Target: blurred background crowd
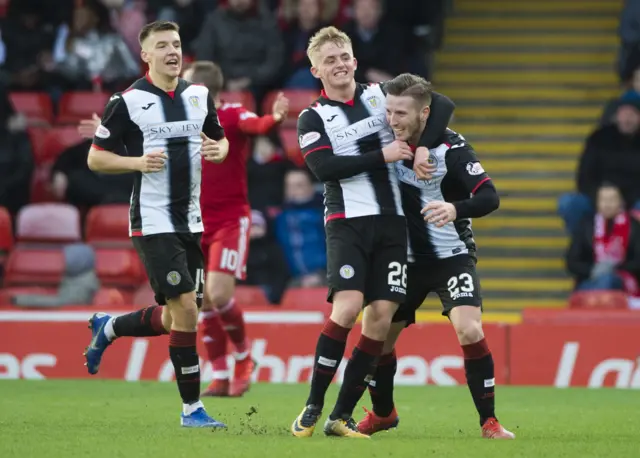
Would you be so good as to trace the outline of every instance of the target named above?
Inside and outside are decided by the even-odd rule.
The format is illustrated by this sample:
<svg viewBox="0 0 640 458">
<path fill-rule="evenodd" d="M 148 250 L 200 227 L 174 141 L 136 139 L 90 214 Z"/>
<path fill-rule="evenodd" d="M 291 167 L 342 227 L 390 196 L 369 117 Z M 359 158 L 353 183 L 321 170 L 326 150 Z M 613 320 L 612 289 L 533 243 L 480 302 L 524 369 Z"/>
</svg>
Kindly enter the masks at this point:
<svg viewBox="0 0 640 458">
<path fill-rule="evenodd" d="M 579 2 L 480 2 L 472 0 L 21 0 L 0 0 L 0 206 L 5 208 L 0 246 L 4 261 L 4 301 L 32 305 L 38 300 L 33 294 L 61 292 L 60 277 L 29 271 L 29 263 L 47 265 L 42 254 L 11 259 L 11 254 L 27 243 L 86 243 L 94 248 L 86 296 L 58 298 L 56 304 L 149 300 L 136 294 L 145 280 L 132 260 L 95 243 L 126 237 L 120 226 L 111 237 L 105 229 L 125 220 L 132 177 L 96 175 L 85 166 L 89 142 L 75 132 L 78 121 L 100 114 L 111 93 L 124 89 L 144 73 L 136 35 L 144 23 L 159 19 L 179 22 L 186 62 L 211 59 L 220 65 L 225 77 L 224 100 L 242 103 L 259 114 L 270 113 L 274 93 L 283 89 L 291 101 L 290 118 L 272 135 L 254 137 L 248 167 L 250 200 L 253 212 L 248 284 L 261 286 L 270 302 L 278 303 L 287 287 L 321 287 L 325 281 L 325 253 L 321 189 L 305 168 L 297 149 L 295 122 L 298 113 L 319 94 L 319 82 L 311 76 L 305 50 L 309 37 L 322 26 L 336 24 L 351 36 L 358 61 L 357 81 L 379 82 L 408 71 L 430 79 L 459 105 L 453 125 L 474 144 L 507 204 L 490 223 L 478 223 L 480 257 L 486 256 L 485 294 L 503 309 L 518 308 L 518 304 L 565 305 L 571 291 L 586 289 L 621 291 L 625 296 L 640 296 L 640 232 L 635 211 L 640 209 L 640 0 L 597 2 L 584 10 Z M 33 236 L 42 220 L 58 228 L 48 241 L 45 231 Z M 579 144 L 569 171 L 556 156 L 569 157 Z M 68 267 L 79 251 L 65 250 L 64 264 Z M 561 168 L 577 178 L 562 181 Z M 31 295 L 23 301 L 14 299 L 25 291 Z M 563 113 L 560 126 L 553 113 Z"/>
</svg>

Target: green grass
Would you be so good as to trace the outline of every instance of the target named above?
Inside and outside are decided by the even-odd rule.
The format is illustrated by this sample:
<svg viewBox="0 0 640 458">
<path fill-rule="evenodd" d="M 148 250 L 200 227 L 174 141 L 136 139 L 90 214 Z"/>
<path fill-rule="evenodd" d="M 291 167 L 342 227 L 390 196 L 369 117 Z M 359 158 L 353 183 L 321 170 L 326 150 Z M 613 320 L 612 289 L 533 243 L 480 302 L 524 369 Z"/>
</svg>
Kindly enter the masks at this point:
<svg viewBox="0 0 640 458">
<path fill-rule="evenodd" d="M 397 387 L 396 396 L 401 422 L 398 430 L 373 436 L 370 440 L 325 438 L 319 429 L 312 439 L 300 439 L 290 436 L 288 427 L 301 409 L 307 393 L 307 385 L 257 385 L 242 399 L 205 399 L 209 413 L 228 424 L 228 431 L 190 430 L 179 428 L 180 403 L 175 385 L 167 383 L 132 383 L 96 380 L 88 381 L 0 381 L 0 458 L 90 457 L 99 458 L 189 457 L 208 458 L 332 457 L 339 453 L 343 456 L 363 458 L 378 457 L 535 457 L 640 457 L 640 395 L 635 391 L 497 387 L 498 412 L 501 422 L 518 436 L 515 441 L 494 441 L 481 439 L 475 413 L 466 387 Z M 336 388 L 332 387 L 327 399 L 326 414 L 335 397 Z M 247 416 L 252 406 L 258 413 Z M 361 410 L 357 410 L 356 419 L 361 419 Z"/>
</svg>

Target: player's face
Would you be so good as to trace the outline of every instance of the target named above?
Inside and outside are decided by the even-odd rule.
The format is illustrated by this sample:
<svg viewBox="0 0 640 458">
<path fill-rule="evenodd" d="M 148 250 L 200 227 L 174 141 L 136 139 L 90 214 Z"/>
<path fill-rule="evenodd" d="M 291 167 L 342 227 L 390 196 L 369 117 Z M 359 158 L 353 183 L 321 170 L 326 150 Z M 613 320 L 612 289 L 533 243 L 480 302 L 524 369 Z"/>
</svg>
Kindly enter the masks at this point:
<svg viewBox="0 0 640 458">
<path fill-rule="evenodd" d="M 313 75 L 321 80 L 324 86 L 328 86 L 334 88 L 341 88 L 346 87 L 353 83 L 354 79 L 354 73 L 357 67 L 357 62 L 353 55 L 352 47 L 348 45 L 341 46 L 333 42 L 327 42 L 316 53 L 314 60 L 315 65 L 311 70 Z"/>
<path fill-rule="evenodd" d="M 598 191 L 597 202 L 597 207 L 598 211 L 604 218 L 609 219 L 613 218 L 623 210 L 623 204 L 621 196 L 617 188 L 611 187 L 603 187 Z"/>
<path fill-rule="evenodd" d="M 388 124 L 390 125 L 394 132 L 396 139 L 408 142 L 419 138 L 429 114 L 429 106 L 421 107 L 415 99 L 409 96 L 399 96 L 387 95 L 386 100 L 386 115 Z"/>
<path fill-rule="evenodd" d="M 141 54 L 144 62 L 146 62 L 151 70 L 159 74 L 175 78 L 180 75 L 182 64 L 182 52 L 180 36 L 177 31 L 160 31 L 153 33 L 145 40 Z"/>
</svg>

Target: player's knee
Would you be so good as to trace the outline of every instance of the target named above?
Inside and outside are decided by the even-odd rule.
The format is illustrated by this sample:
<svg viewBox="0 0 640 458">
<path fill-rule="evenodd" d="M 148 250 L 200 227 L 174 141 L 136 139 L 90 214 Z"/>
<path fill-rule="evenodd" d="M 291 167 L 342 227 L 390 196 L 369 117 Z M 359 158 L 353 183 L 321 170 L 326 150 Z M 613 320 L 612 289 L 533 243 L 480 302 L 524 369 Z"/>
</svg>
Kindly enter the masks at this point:
<svg viewBox="0 0 640 458">
<path fill-rule="evenodd" d="M 391 323 L 383 348 L 383 354 L 387 354 L 392 352 L 398 339 L 400 334 L 406 325 L 405 321 L 400 322 Z"/>
<path fill-rule="evenodd" d="M 203 305 L 202 310 L 207 311 L 222 307 L 229 303 L 233 296 L 235 288 L 235 278 L 229 275 L 214 273 L 208 273 L 207 280 L 205 288 Z"/>
<path fill-rule="evenodd" d="M 172 322 L 172 328 L 179 330 L 195 330 L 197 326 L 198 316 L 198 308 L 196 303 L 195 292 L 185 293 L 174 299 L 166 301 L 171 308 Z"/>
<path fill-rule="evenodd" d="M 335 293 L 333 300 L 333 305 L 330 319 L 337 324 L 346 328 L 352 328 L 356 322 L 359 315 L 362 309 L 363 301 L 363 294 L 357 291 L 341 291 Z"/>
<path fill-rule="evenodd" d="M 392 319 L 397 309 L 397 304 L 387 301 L 374 301 L 366 308 L 363 318 L 363 334 L 375 340 L 386 340 L 390 330 Z"/>
<path fill-rule="evenodd" d="M 484 338 L 481 320 L 479 314 L 474 313 L 472 314 L 466 314 L 467 316 L 458 317 L 458 319 L 452 321 L 460 344 L 465 345 L 476 343 Z"/>
</svg>

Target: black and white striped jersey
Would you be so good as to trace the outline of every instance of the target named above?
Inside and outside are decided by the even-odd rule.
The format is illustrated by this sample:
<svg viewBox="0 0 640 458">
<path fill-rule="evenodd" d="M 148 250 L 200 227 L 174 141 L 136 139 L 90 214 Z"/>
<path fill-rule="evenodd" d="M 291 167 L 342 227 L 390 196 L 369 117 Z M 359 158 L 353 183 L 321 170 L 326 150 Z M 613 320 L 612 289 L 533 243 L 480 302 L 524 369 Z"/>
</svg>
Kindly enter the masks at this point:
<svg viewBox="0 0 640 458">
<path fill-rule="evenodd" d="M 403 206 L 407 220 L 409 236 L 408 251 L 409 262 L 418 262 L 445 258 L 466 253 L 474 254 L 476 248 L 471 225 L 471 220 L 467 218 L 458 219 L 439 228 L 424 221 L 424 217 L 420 212 L 430 201 L 459 202 L 467 199 L 484 183 L 490 181 L 471 145 L 462 136 L 448 128 L 446 132 L 438 141 L 436 147 L 430 149 L 429 161 L 437 168 L 431 180 L 421 180 L 414 174 L 412 161 L 399 162 L 395 164 L 401 188 Z"/>
<path fill-rule="evenodd" d="M 130 204 L 130 235 L 135 236 L 163 233 L 203 232 L 203 226 L 200 208 L 201 158 L 200 152 L 202 141 L 199 133 L 204 132 L 208 137 L 217 140 L 224 138 L 224 131 L 220 125 L 215 107 L 207 88 L 180 79 L 175 91 L 166 92 L 151 83 L 147 76 L 138 80 L 126 91 L 114 94 L 106 105 L 101 124 L 94 135 L 93 147 L 114 152 L 119 144 L 123 143 L 129 156 L 141 156 L 155 150 L 163 150 L 168 157 L 164 170 L 154 173 L 136 173 Z"/>
<path fill-rule="evenodd" d="M 384 83 L 378 84 L 358 84 L 354 99 L 346 103 L 330 100 L 323 93 L 313 105 L 301 112 L 298 121 L 298 140 L 304 158 L 312 172 L 325 184 L 325 221 L 338 218 L 351 218 L 372 215 L 403 215 L 399 186 L 393 164 L 386 164 L 381 149 L 395 139 L 393 133 L 386 120 Z"/>
</svg>

